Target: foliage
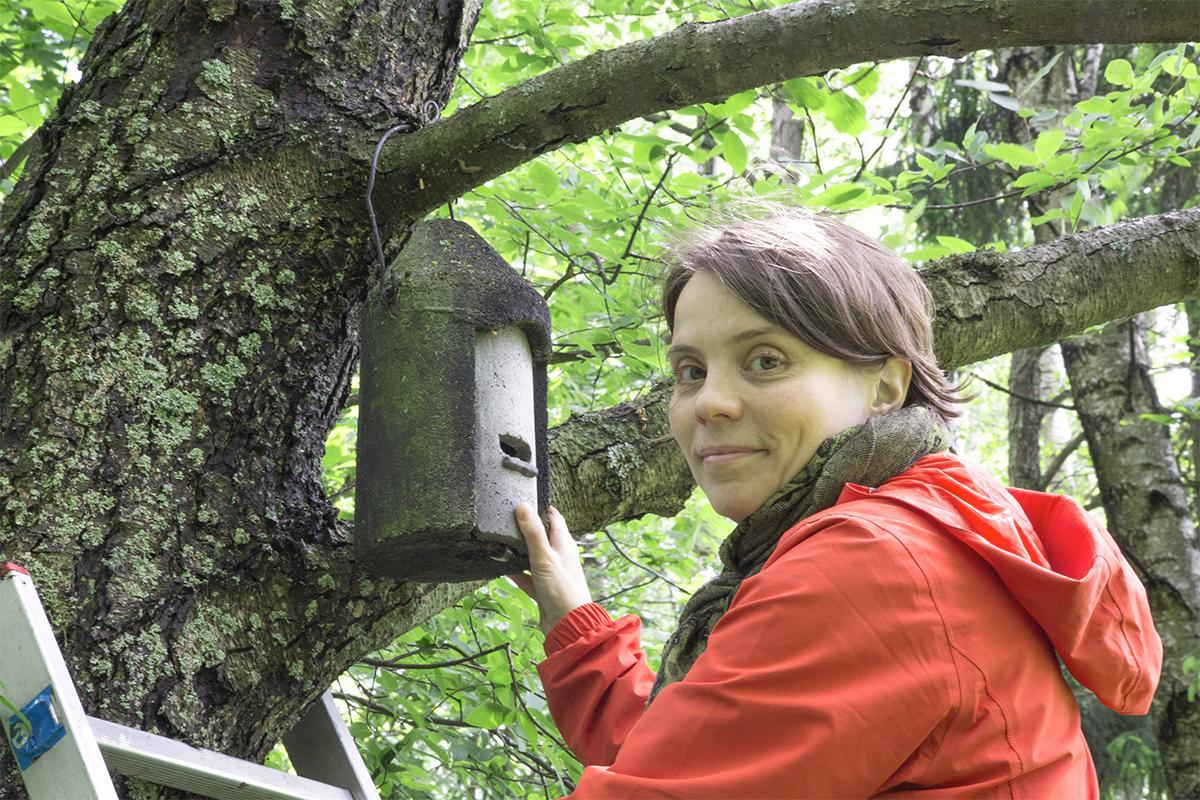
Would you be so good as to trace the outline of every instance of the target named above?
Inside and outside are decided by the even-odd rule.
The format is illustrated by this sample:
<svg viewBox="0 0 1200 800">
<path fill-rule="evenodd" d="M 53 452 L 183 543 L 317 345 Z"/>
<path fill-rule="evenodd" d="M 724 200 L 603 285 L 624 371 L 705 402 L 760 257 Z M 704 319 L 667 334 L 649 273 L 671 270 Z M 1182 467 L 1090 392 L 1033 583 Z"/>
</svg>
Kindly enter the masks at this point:
<svg viewBox="0 0 1200 800">
<path fill-rule="evenodd" d="M 1198 696 L 1200 696 L 1200 653 L 1185 658 L 1182 669 L 1183 675 L 1192 681 L 1188 687 L 1187 694 L 1189 702 L 1196 702 Z"/>
<path fill-rule="evenodd" d="M 1102 788 L 1106 800 L 1135 797 L 1167 798 L 1168 794 L 1157 749 L 1136 732 L 1130 731 L 1116 736 L 1107 748 L 1109 757 L 1119 765 L 1118 779 L 1110 785 Z"/>
<path fill-rule="evenodd" d="M 0 0 L 0 89 L 4 94 L 5 105 L 0 113 L 0 159 L 6 162 L 27 142 L 55 106 L 64 88 L 78 78 L 78 64 L 98 23 L 123 5 L 122 0 Z M 10 175 L 0 182 L 0 194 L 8 194 L 16 175 Z"/>
<path fill-rule="evenodd" d="M 992 54 L 856 65 L 653 116 L 543 156 L 438 211 L 468 221 L 550 301 L 554 334 L 550 424 L 636 397 L 664 377 L 664 324 L 656 308 L 660 253 L 673 234 L 734 200 L 768 198 L 829 209 L 878 236 L 915 262 L 980 248 L 1007 249 L 1027 245 L 1040 224 L 1064 233 L 1159 209 L 1163 182 L 1193 169 L 1200 140 L 1200 87 L 1194 46 L 1125 48 L 1104 63 L 1101 90 L 1066 112 L 1037 105 L 1029 88 L 998 81 Z M 384 797 L 554 797 L 570 791 L 582 768 L 557 737 L 534 667 L 543 656 L 535 609 L 525 595 L 500 578 L 349 670 L 336 689 Z M 486 3 L 446 114 L 588 53 L 659 34 L 686 22 L 715 20 L 755 10 L 733 2 L 685 3 L 679 0 L 497 1 Z M 684 598 L 712 574 L 718 544 L 730 526 L 697 498 L 674 520 L 649 518 L 585 535 L 580 545 L 594 594 L 612 613 L 642 616 L 648 657 L 653 664 Z M 99 21 L 121 4 L 116 0 L 0 0 L 0 149 L 6 194 L 31 136 L 78 73 L 78 62 Z M 1007 359 L 970 366 L 982 392 L 959 427 L 956 449 L 1002 476 L 1007 468 L 1006 395 L 988 388 L 1006 381 Z M 323 464 L 325 489 L 346 520 L 353 520 L 356 394 L 329 435 Z M 1108 746 L 1121 768 L 1121 785 L 1105 791 L 1164 796 L 1154 747 L 1126 734 Z M 1095 492 L 1085 447 L 1064 462 L 1050 487 L 1091 504 Z M 771 119 L 785 108 L 802 128 L 800 153 L 770 153 Z M 1187 364 L 1186 342 L 1164 317 L 1154 354 L 1159 364 Z M 1060 413 L 1047 423 L 1044 464 L 1075 434 L 1072 418 Z M 1155 417 L 1182 439 L 1195 401 L 1180 401 Z M 1033 82 L 1047 79 L 1062 54 L 1045 61 Z M 1034 197 L 1045 211 L 1030 220 L 1022 202 Z M 285 767 L 287 758 L 276 752 L 270 762 Z"/>
<path fill-rule="evenodd" d="M 1183 169 L 1200 141 L 1195 51 L 1182 45 L 1164 51 L 1141 47 L 1106 69 L 1107 90 L 1065 114 L 1031 105 L 1009 85 L 961 75 L 986 73 L 988 54 L 968 56 L 959 65 L 867 64 L 805 78 L 643 120 L 547 155 L 495 180 L 439 212 L 467 220 L 550 301 L 555 335 L 551 422 L 634 398 L 662 378 L 665 332 L 656 306 L 657 256 L 674 231 L 706 216 L 717 205 L 760 196 L 850 213 L 915 262 L 985 246 L 1001 250 L 1030 243 L 1032 225 L 1054 224 L 1067 232 L 1116 220 L 1128 214 L 1128 202 L 1165 163 Z M 552 797 L 569 791 L 581 768 L 558 739 L 533 667 L 542 657 L 534 607 L 502 578 L 408 634 L 343 677 L 342 689 L 369 762 L 385 791 L 399 797 Z M 710 576 L 717 545 L 730 526 L 698 499 L 674 520 L 646 519 L 587 535 L 580 542 L 594 595 L 613 613 L 639 613 L 651 664 L 686 594 Z M 484 13 L 452 109 L 582 53 L 595 45 L 597 19 L 580 19 L 553 5 L 521 14 Z M 954 180 L 984 173 L 994 190 L 965 200 L 985 207 L 1036 195 L 1054 198 L 1050 212 L 994 231 L 1005 237 L 981 241 L 964 228 L 954 236 L 924 225 L 926 213 L 953 213 L 961 200 L 942 201 Z M 952 80 L 961 96 L 980 95 L 987 109 L 957 138 L 918 144 L 903 110 L 908 91 L 925 80 L 937 94 Z M 1002 476 L 1006 471 L 1006 394 L 984 390 L 959 427 L 957 449 Z M 1128 735 L 1111 746 L 1120 767 L 1120 796 L 1162 796 L 1162 769 L 1153 746 Z M 773 108 L 783 104 L 805 123 L 805 153 L 771 160 L 764 145 Z M 1094 503 L 1095 487 L 1085 447 L 1065 461 L 1049 488 Z M 332 434 L 327 485 L 334 490 L 352 473 L 353 407 Z M 978 123 L 1002 114 L 1037 123 L 1042 132 L 1024 141 L 1006 141 L 997 128 Z M 627 25 L 603 23 L 607 44 L 661 30 L 662 12 Z M 1076 432 L 1064 414 L 1043 439 L 1046 464 Z M 1007 377 L 1007 358 L 972 366 L 972 373 L 1001 387 Z M 351 515 L 352 499 L 342 494 L 338 505 Z"/>
</svg>

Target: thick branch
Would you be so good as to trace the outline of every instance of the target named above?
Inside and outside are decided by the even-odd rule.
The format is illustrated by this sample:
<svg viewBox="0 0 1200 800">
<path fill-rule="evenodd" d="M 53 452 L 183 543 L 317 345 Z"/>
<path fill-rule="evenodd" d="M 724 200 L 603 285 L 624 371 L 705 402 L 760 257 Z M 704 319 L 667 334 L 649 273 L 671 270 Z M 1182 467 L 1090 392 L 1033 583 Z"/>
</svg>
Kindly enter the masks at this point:
<svg viewBox="0 0 1200 800">
<path fill-rule="evenodd" d="M 940 260 L 922 270 L 922 277 L 933 294 L 937 313 L 934 326 L 937 355 L 944 368 L 956 367 L 1028 347 L 1046 345 L 1112 320 L 1126 319 L 1138 313 L 1200 295 L 1200 208 L 1129 220 L 1008 254 L 981 251 Z"/>
<path fill-rule="evenodd" d="M 667 34 L 593 55 L 541 75 L 465 109 L 442 122 L 388 144 L 381 162 L 385 175 L 376 190 L 392 219 L 412 219 L 564 143 L 581 142 L 631 119 L 700 102 L 715 102 L 750 88 L 865 61 L 932 55 L 956 57 L 985 48 L 1084 43 L 1169 42 L 1200 39 L 1200 18 L 1194 0 L 936 0 L 874 0 L 868 4 L 827 0 L 788 5 L 722 22 L 685 25 Z"/>
<path fill-rule="evenodd" d="M 940 260 L 920 272 L 934 296 L 936 352 L 943 368 L 950 369 L 1031 346 L 1046 345 L 1098 325 L 1200 294 L 1200 208 L 1131 220 L 1013 253 L 977 252 Z M 665 384 L 634 403 L 571 419 L 552 433 L 552 500 L 562 509 L 572 530 L 581 533 L 650 513 L 671 516 L 680 509 L 695 487 L 688 470 L 669 434 L 666 403 L 671 388 Z"/>
</svg>

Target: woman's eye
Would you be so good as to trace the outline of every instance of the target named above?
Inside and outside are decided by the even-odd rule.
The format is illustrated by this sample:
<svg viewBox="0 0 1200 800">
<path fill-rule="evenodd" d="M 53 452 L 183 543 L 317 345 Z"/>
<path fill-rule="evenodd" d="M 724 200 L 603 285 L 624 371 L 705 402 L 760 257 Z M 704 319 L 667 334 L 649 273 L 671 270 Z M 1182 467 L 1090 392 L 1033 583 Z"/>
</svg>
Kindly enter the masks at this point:
<svg viewBox="0 0 1200 800">
<path fill-rule="evenodd" d="M 781 361 L 778 357 L 770 355 L 760 355 L 754 357 L 751 362 L 752 369 L 759 371 L 768 371 L 776 369 L 781 365 Z"/>
<path fill-rule="evenodd" d="M 701 368 L 695 365 L 685 364 L 677 367 L 675 371 L 677 381 L 684 382 L 692 382 L 703 378 L 704 372 Z"/>
</svg>

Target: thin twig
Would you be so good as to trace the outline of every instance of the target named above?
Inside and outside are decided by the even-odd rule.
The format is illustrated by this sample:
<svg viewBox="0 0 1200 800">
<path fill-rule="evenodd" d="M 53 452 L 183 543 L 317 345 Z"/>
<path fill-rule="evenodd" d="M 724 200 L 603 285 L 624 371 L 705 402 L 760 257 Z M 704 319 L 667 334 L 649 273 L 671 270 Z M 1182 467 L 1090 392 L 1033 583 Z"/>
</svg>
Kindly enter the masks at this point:
<svg viewBox="0 0 1200 800">
<path fill-rule="evenodd" d="M 688 590 L 676 583 L 666 576 L 650 567 L 643 564 L 634 559 L 625 552 L 615 538 L 609 533 L 607 529 L 604 529 L 604 533 L 618 554 L 630 563 L 651 574 L 657 577 L 673 587 L 687 595 L 692 594 Z"/>
<path fill-rule="evenodd" d="M 1085 433 L 1081 431 L 1067 443 L 1053 459 L 1039 480 L 1037 490 L 1044 492 L 1053 480 L 1068 458 L 1085 441 Z"/>
<path fill-rule="evenodd" d="M 989 380 L 974 372 L 968 373 L 990 387 L 1030 403 L 1060 408 L 1072 411 L 1077 410 L 1074 406 L 1027 396 L 1016 392 L 1007 387 Z"/>
<path fill-rule="evenodd" d="M 400 662 L 396 660 L 383 660 L 366 658 L 360 659 L 355 663 L 370 666 L 402 670 L 414 670 L 435 669 L 463 664 L 474 661 L 493 652 L 503 649 L 510 646 L 506 643 L 460 658 L 447 661 L 415 664 Z"/>
<path fill-rule="evenodd" d="M 889 128 L 899 109 L 908 95 L 919 73 L 924 56 L 920 56 L 914 68 L 912 74 L 898 101 L 884 125 L 885 130 Z M 857 181 L 869 165 L 881 151 L 885 144 L 888 137 L 884 136 L 872 154 L 863 161 L 862 165 L 851 181 L 852 183 Z"/>
<path fill-rule="evenodd" d="M 25 159 L 33 153 L 40 145 L 40 141 L 39 132 L 36 132 L 19 145 L 9 158 L 0 165 L 0 180 L 7 179 Z"/>
</svg>

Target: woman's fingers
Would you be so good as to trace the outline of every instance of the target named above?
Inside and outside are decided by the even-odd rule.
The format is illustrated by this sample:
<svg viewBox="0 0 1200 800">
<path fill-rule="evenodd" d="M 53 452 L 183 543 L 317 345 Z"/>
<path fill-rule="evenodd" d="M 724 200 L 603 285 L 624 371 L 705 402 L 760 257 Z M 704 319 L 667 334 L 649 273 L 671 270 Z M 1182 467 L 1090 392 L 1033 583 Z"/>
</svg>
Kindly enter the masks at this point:
<svg viewBox="0 0 1200 800">
<path fill-rule="evenodd" d="M 535 558 L 544 558 L 552 548 L 544 527 L 534 508 L 529 503 L 520 503 L 516 509 L 516 518 L 523 537 L 527 546 L 531 560 Z"/>
<path fill-rule="evenodd" d="M 550 547 L 557 552 L 562 553 L 575 543 L 567 528 L 564 517 L 557 509 L 551 506 L 548 513 L 550 524 L 548 539 Z"/>
<path fill-rule="evenodd" d="M 528 550 L 530 569 L 528 574 L 515 574 L 508 576 L 538 603 L 541 627 L 545 634 L 565 615 L 576 607 L 591 602 L 577 547 L 561 514 L 551 507 L 548 516 L 550 533 L 529 503 L 521 503 L 514 512 Z"/>
</svg>

